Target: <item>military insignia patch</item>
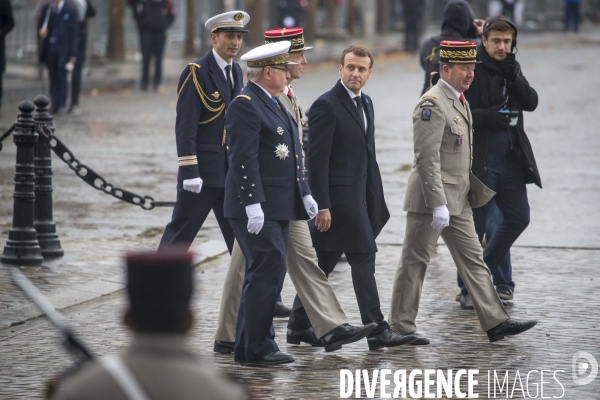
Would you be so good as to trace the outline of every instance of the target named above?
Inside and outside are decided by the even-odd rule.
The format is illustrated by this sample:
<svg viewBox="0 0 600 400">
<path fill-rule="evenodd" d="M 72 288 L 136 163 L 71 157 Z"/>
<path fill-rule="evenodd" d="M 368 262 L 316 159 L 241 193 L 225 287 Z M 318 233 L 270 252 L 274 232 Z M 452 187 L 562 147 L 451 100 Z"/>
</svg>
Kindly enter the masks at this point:
<svg viewBox="0 0 600 400">
<path fill-rule="evenodd" d="M 215 99 L 219 99 L 220 95 L 218 91 L 214 92 L 212 95 Z"/>
<path fill-rule="evenodd" d="M 454 120 L 456 123 L 457 124 L 459 124 L 462 120 L 458 115 Z"/>
<path fill-rule="evenodd" d="M 244 16 L 242 13 L 238 13 L 234 16 L 234 20 L 237 21 L 239 21 L 243 20 Z"/>
<path fill-rule="evenodd" d="M 281 160 L 283 160 L 288 157 L 289 153 L 289 149 L 288 149 L 287 145 L 283 144 L 279 144 L 276 146 L 275 153 L 276 157 L 277 157 Z"/>
<path fill-rule="evenodd" d="M 421 119 L 421 120 L 426 121 L 430 121 L 431 114 L 431 110 L 426 108 L 422 110 Z"/>
<path fill-rule="evenodd" d="M 279 127 L 277 128 L 277 132 L 279 135 L 283 135 L 284 131 L 281 127 Z"/>
<path fill-rule="evenodd" d="M 423 102 L 420 106 L 421 108 L 426 107 L 435 107 L 435 106 L 432 102 L 428 101 Z"/>
</svg>

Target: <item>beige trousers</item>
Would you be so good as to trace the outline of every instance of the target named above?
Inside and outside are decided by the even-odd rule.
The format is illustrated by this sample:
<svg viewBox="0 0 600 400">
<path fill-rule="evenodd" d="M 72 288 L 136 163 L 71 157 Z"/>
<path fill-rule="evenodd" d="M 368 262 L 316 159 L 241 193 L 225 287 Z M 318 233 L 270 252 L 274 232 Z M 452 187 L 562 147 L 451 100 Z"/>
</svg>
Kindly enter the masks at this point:
<svg viewBox="0 0 600 400">
<path fill-rule="evenodd" d="M 405 236 L 401 258 L 395 274 L 392 297 L 388 321 L 392 329 L 402 334 L 412 333 L 417 330 L 415 322 L 418 311 L 422 288 L 428 264 L 440 234 L 448 248 L 462 278 L 472 298 L 473 304 L 482 329 L 486 331 L 498 325 L 509 318 L 494 288 L 489 270 L 483 261 L 482 250 L 474 226 L 471 207 L 467 205 L 459 216 L 450 216 L 450 225 L 441 231 L 435 230 L 431 227 L 432 215 L 408 212 Z"/>
<path fill-rule="evenodd" d="M 289 233 L 287 247 L 287 271 L 307 313 L 317 337 L 320 338 L 340 325 L 349 323 L 323 271 L 319 268 L 316 253 L 313 247 L 307 221 L 289 221 Z M 236 240 L 233 248 L 230 265 L 224 284 L 217 330 L 215 336 L 216 340 L 231 342 L 235 342 L 236 327 L 240 300 L 245 274 L 245 259 Z"/>
</svg>

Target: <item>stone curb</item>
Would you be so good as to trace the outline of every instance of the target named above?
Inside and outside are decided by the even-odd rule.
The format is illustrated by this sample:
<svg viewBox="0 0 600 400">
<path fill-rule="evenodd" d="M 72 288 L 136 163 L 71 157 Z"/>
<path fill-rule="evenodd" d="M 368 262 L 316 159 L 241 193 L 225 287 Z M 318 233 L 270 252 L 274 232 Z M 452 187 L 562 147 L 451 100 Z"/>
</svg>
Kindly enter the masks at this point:
<svg viewBox="0 0 600 400">
<path fill-rule="evenodd" d="M 126 287 L 126 275 L 124 273 L 73 286 L 66 289 L 60 289 L 53 291 L 46 296 L 50 303 L 54 306 L 56 310 L 61 310 L 104 296 L 120 291 Z M 28 305 L 10 308 L 0 311 L 0 330 L 13 326 L 21 324 L 28 320 L 36 318 L 43 314 L 32 304 Z M 229 252 L 223 241 L 210 240 L 197 246 L 191 246 L 190 251 L 194 254 L 193 263 L 194 267 L 197 267 L 209 260 Z"/>
</svg>

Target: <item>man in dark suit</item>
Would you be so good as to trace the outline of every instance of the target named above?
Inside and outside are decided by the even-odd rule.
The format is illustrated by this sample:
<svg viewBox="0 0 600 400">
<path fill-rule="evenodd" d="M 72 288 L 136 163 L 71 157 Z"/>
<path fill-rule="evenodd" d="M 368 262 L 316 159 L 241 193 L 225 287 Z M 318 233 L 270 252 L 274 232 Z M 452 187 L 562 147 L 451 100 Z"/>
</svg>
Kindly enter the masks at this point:
<svg viewBox="0 0 600 400">
<path fill-rule="evenodd" d="M 50 94 L 52 105 L 52 113 L 57 113 L 65 108 L 68 93 L 67 72 L 72 70 L 77 59 L 79 32 L 79 21 L 77 9 L 69 1 L 61 0 L 53 0 L 42 8 L 38 24 L 39 35 L 42 40 L 42 49 L 40 55 L 40 62 L 45 62 L 48 68 L 49 78 Z"/>
<path fill-rule="evenodd" d="M 228 157 L 230 168 L 227 175 L 225 193 L 225 216 L 229 218 L 237 241 L 246 260 L 246 270 L 239 309 L 234 352 L 234 361 L 269 365 L 295 362 L 292 356 L 281 353 L 274 339 L 273 312 L 286 272 L 286 257 L 289 221 L 314 218 L 318 211 L 317 203 L 313 200 L 302 166 L 302 150 L 296 125 L 278 100 L 290 76 L 286 65 L 293 64 L 289 58 L 290 41 L 282 41 L 263 45 L 242 56 L 242 60 L 247 62 L 248 84 L 231 104 L 226 116 L 226 127 L 228 134 Z"/>
<path fill-rule="evenodd" d="M 5 36 L 13 29 L 15 24 L 12 12 L 11 4 L 10 0 L 0 0 L 0 109 L 1 107 L 2 98 L 3 90 L 3 76 L 5 69 L 6 65 L 5 52 Z"/>
<path fill-rule="evenodd" d="M 389 218 L 389 213 L 385 203 L 381 178 L 375 155 L 374 124 L 374 110 L 370 97 L 360 91 L 372 73 L 373 57 L 365 46 L 350 46 L 343 51 L 340 61 L 339 70 L 341 78 L 333 89 L 323 95 L 312 104 L 309 116 L 309 140 L 307 162 L 310 185 L 320 209 L 315 222 L 311 227 L 311 234 L 321 270 L 328 276 L 344 252 L 351 267 L 353 283 L 364 326 L 374 321 L 379 327 L 368 336 L 369 349 L 397 346 L 416 340 L 413 335 L 401 335 L 391 330 L 381 311 L 375 276 L 375 253 L 377 249 L 375 239 Z M 291 319 L 305 319 L 306 315 L 300 300 L 296 297 Z"/>
<path fill-rule="evenodd" d="M 179 165 L 177 191 L 177 199 L 173 212 L 171 222 L 167 225 L 160 243 L 159 248 L 171 243 L 183 243 L 189 246 L 202 226 L 209 212 L 213 210 L 230 253 L 234 240 L 234 233 L 223 215 L 224 188 L 228 165 L 226 150 L 225 111 L 234 97 L 239 93 L 243 86 L 242 72 L 239 64 L 232 62 L 240 50 L 244 33 L 249 32 L 244 27 L 250 18 L 245 12 L 233 11 L 218 15 L 208 20 L 205 26 L 210 29 L 213 48 L 209 53 L 190 64 L 183 70 L 178 87 L 177 115 L 175 128 Z"/>
</svg>

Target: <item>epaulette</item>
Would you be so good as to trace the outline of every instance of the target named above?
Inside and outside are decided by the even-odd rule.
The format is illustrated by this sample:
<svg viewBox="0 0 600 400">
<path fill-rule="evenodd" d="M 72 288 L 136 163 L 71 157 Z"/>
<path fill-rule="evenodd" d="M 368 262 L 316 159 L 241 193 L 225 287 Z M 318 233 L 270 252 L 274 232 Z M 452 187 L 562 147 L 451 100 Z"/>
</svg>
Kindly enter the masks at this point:
<svg viewBox="0 0 600 400">
<path fill-rule="evenodd" d="M 243 98 L 249 101 L 251 100 L 251 97 L 250 96 L 239 94 L 241 95 L 236 96 L 236 98 Z"/>
<path fill-rule="evenodd" d="M 191 67 L 194 66 L 196 68 L 201 68 L 201 66 L 199 64 L 195 63 L 190 63 L 187 65 Z"/>
<path fill-rule="evenodd" d="M 431 98 L 436 99 L 438 98 L 434 95 L 429 93 L 426 93 L 422 95 L 421 99 L 427 98 Z"/>
</svg>

